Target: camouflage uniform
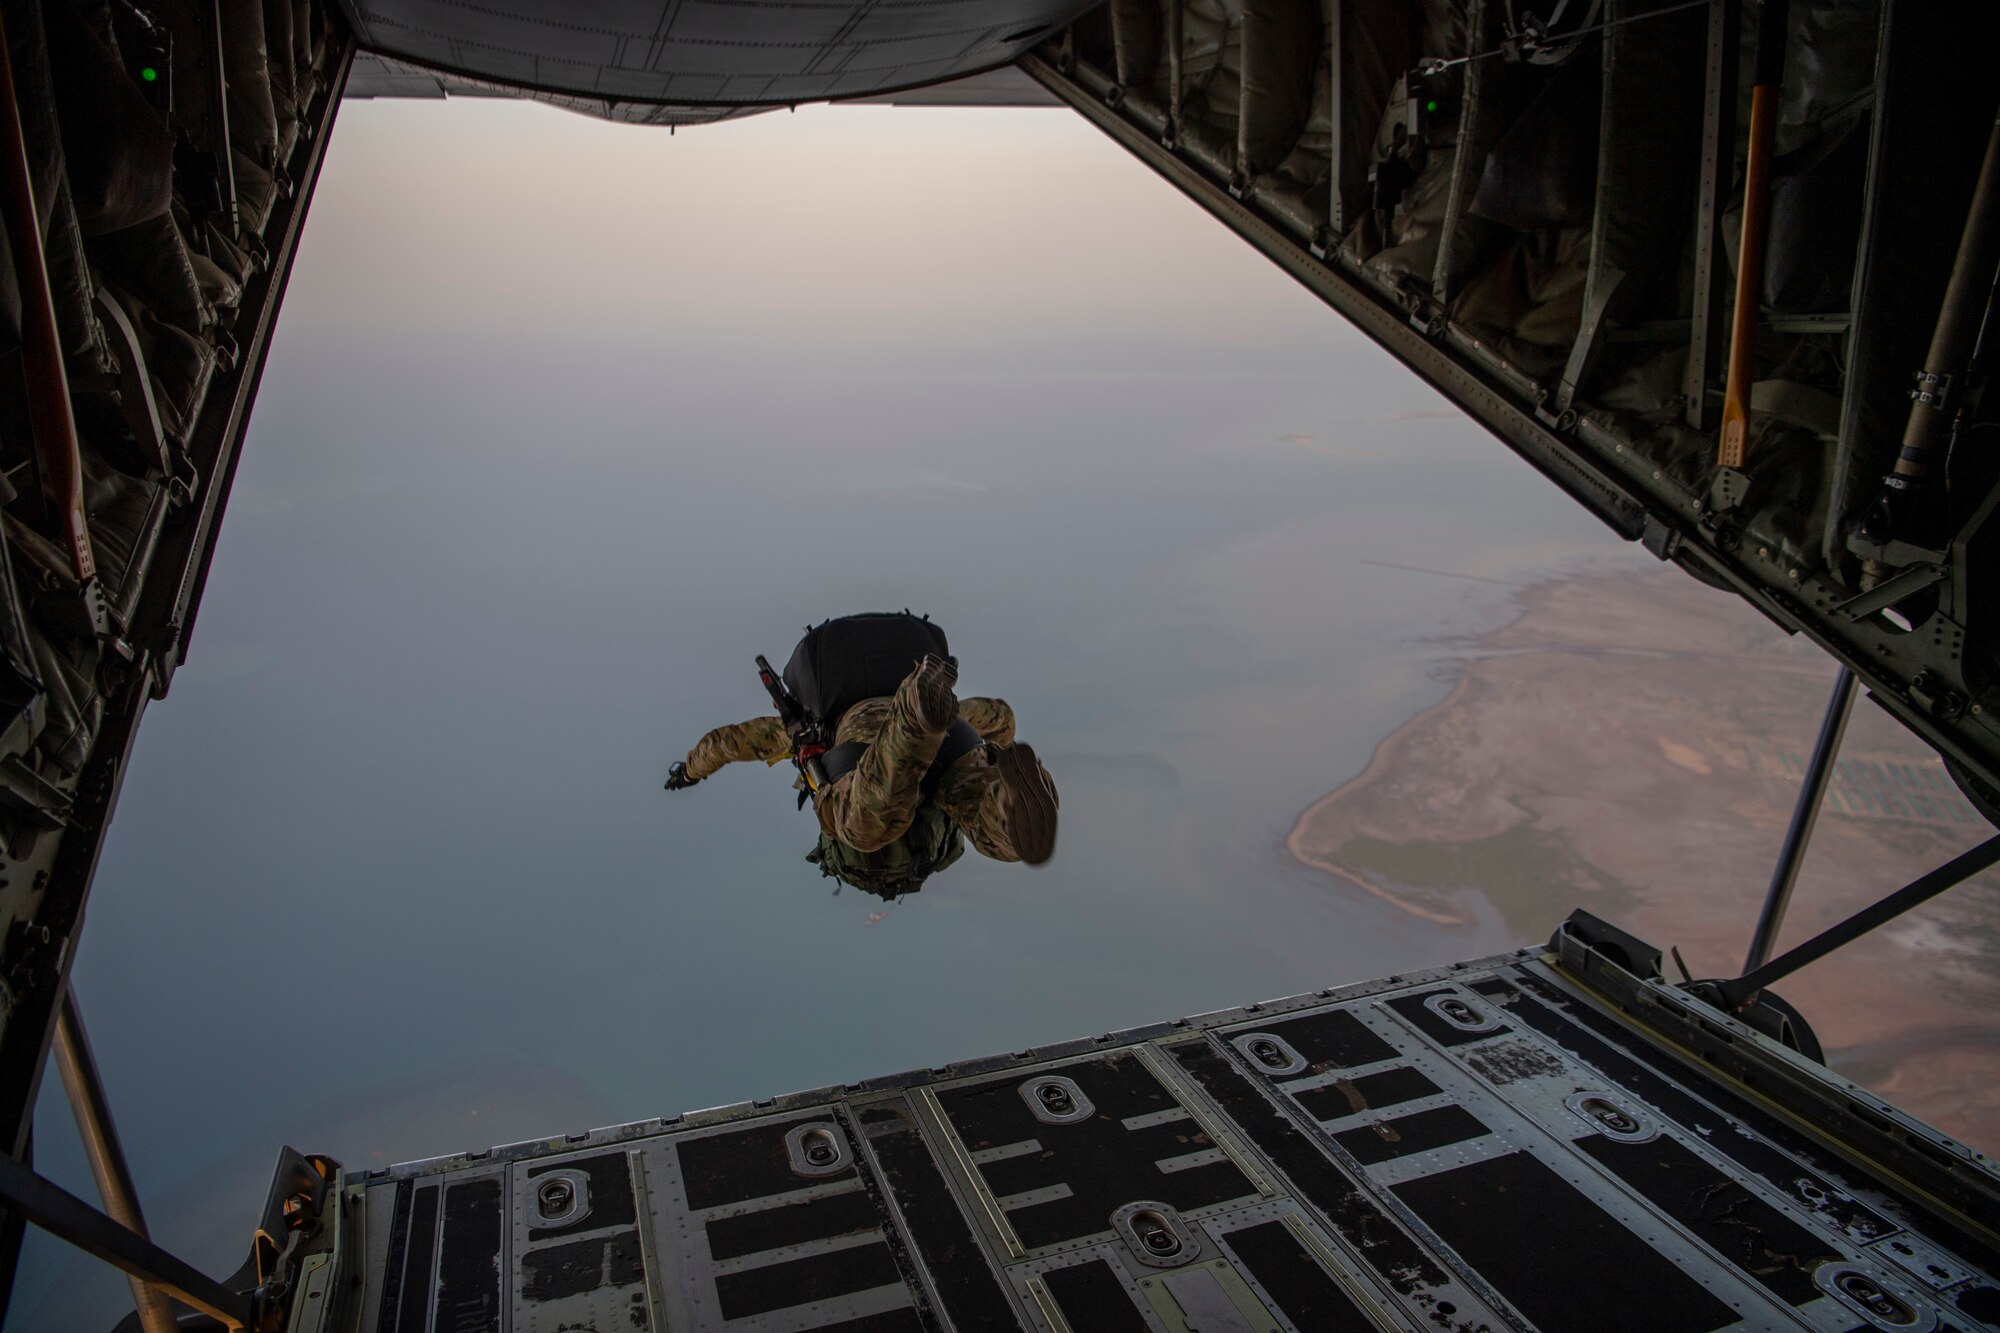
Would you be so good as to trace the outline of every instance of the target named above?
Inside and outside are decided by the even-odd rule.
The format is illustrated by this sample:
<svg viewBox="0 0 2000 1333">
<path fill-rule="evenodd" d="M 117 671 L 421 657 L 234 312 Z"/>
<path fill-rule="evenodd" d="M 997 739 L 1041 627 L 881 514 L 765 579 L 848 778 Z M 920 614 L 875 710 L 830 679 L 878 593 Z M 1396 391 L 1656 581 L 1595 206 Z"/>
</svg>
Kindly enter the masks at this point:
<svg viewBox="0 0 2000 1333">
<path fill-rule="evenodd" d="M 867 699 L 850 707 L 841 719 L 833 743 L 864 742 L 870 746 L 855 769 L 827 785 L 815 796 L 815 810 L 824 832 L 859 852 L 875 852 L 904 835 L 923 796 L 921 785 L 944 735 L 925 731 L 907 680 L 894 696 Z M 1015 730 L 1014 712 L 1003 700 L 987 698 L 959 699 L 959 713 L 988 743 L 959 757 L 941 778 L 931 798 L 983 856 L 1002 861 L 1021 860 L 1008 838 L 1008 793 L 992 760 L 992 748 L 1012 746 Z M 772 766 L 791 758 L 790 740 L 775 715 L 715 729 L 702 738 L 686 758 L 687 777 L 699 780 L 732 762 L 758 760 Z"/>
</svg>

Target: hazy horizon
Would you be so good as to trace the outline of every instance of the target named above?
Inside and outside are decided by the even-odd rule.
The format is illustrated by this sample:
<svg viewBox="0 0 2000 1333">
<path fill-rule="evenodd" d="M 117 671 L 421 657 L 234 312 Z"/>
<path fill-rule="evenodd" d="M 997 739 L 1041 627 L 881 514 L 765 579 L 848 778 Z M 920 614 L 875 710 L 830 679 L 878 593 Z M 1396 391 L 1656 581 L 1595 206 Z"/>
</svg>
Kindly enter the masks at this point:
<svg viewBox="0 0 2000 1333">
<path fill-rule="evenodd" d="M 339 114 L 186 666 L 142 728 L 76 962 L 77 989 L 156 1238 L 213 1273 L 236 1266 L 281 1141 L 365 1167 L 914 1067 L 1475 955 L 1513 942 L 1496 918 L 1442 931 L 1348 894 L 1286 857 L 1283 836 L 1297 812 L 1364 766 L 1379 739 L 1439 696 L 1456 641 L 1508 612 L 1507 590 L 1388 565 L 1514 578 L 1583 558 L 1643 559 L 1209 217 L 1069 112 L 812 108 L 667 135 L 504 102 L 352 103 Z M 674 797 L 659 779 L 705 728 L 765 711 L 749 659 L 784 654 L 805 622 L 861 608 L 927 609 L 950 630 L 970 691 L 1006 696 L 1064 790 L 1063 839 L 1047 872 L 968 860 L 878 921 L 873 899 L 827 896 L 782 772 L 735 771 Z M 27 1247 L 11 1327 L 110 1327 L 124 1299 L 122 1278 L 36 1234 Z M 37 1115 L 39 1169 L 91 1194 L 55 1079 Z"/>
</svg>

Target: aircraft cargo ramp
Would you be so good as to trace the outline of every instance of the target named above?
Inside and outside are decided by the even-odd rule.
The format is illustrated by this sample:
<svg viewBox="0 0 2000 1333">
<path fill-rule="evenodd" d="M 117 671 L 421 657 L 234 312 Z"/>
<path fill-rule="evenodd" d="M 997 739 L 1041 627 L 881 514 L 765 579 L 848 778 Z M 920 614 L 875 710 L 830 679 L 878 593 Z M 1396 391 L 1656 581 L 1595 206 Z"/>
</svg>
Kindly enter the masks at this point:
<svg viewBox="0 0 2000 1333">
<path fill-rule="evenodd" d="M 1089 1333 L 1563 1329 L 1690 1333 L 1721 1329 L 1964 1330 L 2000 1321 L 2000 1255 L 1991 1238 L 2000 1192 L 1989 1163 L 1645 971 L 1658 955 L 1579 913 L 1546 951 L 1534 950 L 938 1069 L 341 1177 L 316 1253 L 306 1256 L 294 1329 L 403 1333 L 487 1330 L 840 1330 L 852 1333 L 1029 1329 Z"/>
</svg>

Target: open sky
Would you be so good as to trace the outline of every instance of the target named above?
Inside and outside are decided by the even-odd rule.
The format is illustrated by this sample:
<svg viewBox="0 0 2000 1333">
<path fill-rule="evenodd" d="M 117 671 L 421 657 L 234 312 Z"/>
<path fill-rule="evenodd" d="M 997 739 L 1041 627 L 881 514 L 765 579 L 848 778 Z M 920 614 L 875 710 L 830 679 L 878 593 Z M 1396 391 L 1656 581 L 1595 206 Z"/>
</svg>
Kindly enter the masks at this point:
<svg viewBox="0 0 2000 1333">
<path fill-rule="evenodd" d="M 1282 838 L 1299 810 L 1364 767 L 1376 742 L 1442 693 L 1439 664 L 1507 606 L 1503 580 L 1616 553 L 1610 534 L 1262 259 L 1069 112 L 812 108 L 678 133 L 604 125 L 538 106 L 475 102 L 350 104 L 340 113 L 186 667 L 144 726 L 91 906 L 76 984 L 156 1235 L 211 1272 L 235 1267 L 280 1142 L 369 1166 L 782 1092 L 1245 1002 L 1511 946 L 1497 920 L 1444 931 L 1344 894 L 1287 858 Z M 968 691 L 1007 696 L 1064 790 L 1062 843 L 1045 872 L 968 860 L 889 913 L 817 880 L 783 772 L 734 771 L 673 797 L 658 782 L 705 728 L 763 711 L 751 656 L 784 657 L 803 624 L 837 613 L 911 606 L 950 630 Z M 109 1270 L 32 1238 L 10 1328 L 108 1328 L 124 1298 Z M 58 1089 L 42 1102 L 37 1157 L 57 1181 L 90 1192 Z"/>
</svg>

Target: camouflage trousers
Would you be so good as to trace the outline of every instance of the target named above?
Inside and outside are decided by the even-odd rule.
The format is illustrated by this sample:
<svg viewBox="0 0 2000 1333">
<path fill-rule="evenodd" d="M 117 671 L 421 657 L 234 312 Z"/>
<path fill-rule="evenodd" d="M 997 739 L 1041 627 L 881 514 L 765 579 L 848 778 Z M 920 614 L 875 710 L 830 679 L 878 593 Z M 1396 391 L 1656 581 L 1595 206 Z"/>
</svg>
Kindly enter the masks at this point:
<svg viewBox="0 0 2000 1333">
<path fill-rule="evenodd" d="M 821 828 L 830 836 L 863 854 L 879 850 L 907 833 L 918 805 L 925 799 L 922 785 L 945 735 L 924 729 L 906 687 L 891 698 L 871 699 L 856 705 L 841 728 L 845 734 L 851 721 L 866 725 L 871 720 L 855 716 L 863 710 L 882 709 L 881 728 L 855 769 L 821 789 L 814 802 Z M 1001 862 L 1021 860 L 1008 838 L 1011 796 L 992 761 L 990 743 L 961 755 L 942 776 L 930 799 L 957 825 L 978 853 Z"/>
</svg>

